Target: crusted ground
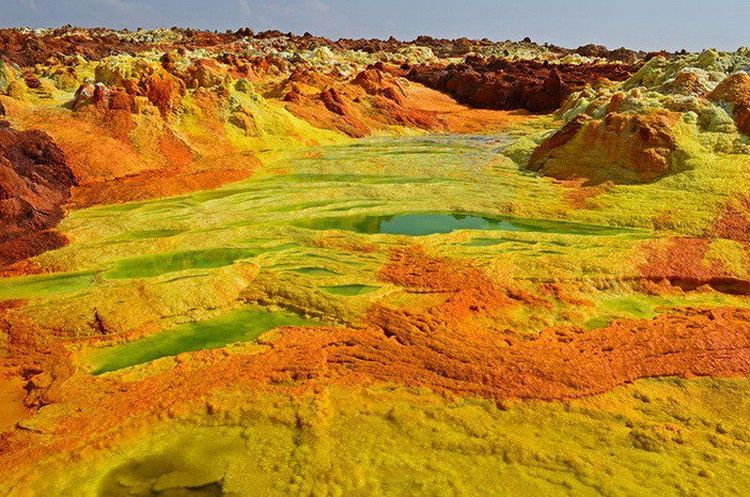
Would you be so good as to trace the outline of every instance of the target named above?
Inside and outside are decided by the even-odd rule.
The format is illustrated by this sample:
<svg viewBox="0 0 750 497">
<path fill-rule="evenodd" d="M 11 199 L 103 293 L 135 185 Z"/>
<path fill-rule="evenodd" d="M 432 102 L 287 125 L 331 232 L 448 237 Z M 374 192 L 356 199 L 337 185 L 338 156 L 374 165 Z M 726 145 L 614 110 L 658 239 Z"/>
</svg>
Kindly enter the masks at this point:
<svg viewBox="0 0 750 497">
<path fill-rule="evenodd" d="M 0 240 L 0 493 L 13 496 L 336 495 L 738 495 L 750 484 L 747 405 L 750 367 L 750 205 L 748 190 L 748 52 L 691 54 L 643 53 L 592 46 L 571 50 L 531 43 L 478 40 L 338 40 L 245 30 L 222 34 L 185 30 L 122 32 L 67 28 L 46 31 L 0 30 L 0 183 L 3 236 Z"/>
</svg>

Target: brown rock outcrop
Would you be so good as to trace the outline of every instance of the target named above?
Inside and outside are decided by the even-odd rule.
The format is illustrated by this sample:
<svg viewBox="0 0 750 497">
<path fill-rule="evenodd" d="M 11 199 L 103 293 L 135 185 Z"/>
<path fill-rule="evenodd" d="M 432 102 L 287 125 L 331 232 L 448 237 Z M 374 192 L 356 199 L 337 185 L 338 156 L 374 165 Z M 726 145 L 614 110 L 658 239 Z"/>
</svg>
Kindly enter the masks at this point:
<svg viewBox="0 0 750 497">
<path fill-rule="evenodd" d="M 58 223 L 64 214 L 63 206 L 70 197 L 70 189 L 75 183 L 74 176 L 66 164 L 63 152 L 45 133 L 36 130 L 20 131 L 12 129 L 7 121 L 0 121 L 0 265 L 8 264 L 64 244 L 64 238 L 48 231 Z"/>
<path fill-rule="evenodd" d="M 449 94 L 460 102 L 474 107 L 505 110 L 526 109 L 533 113 L 547 113 L 556 110 L 571 93 L 600 80 L 622 81 L 628 78 L 637 66 L 622 64 L 611 64 L 553 65 L 531 60 L 513 61 L 496 58 L 485 59 L 475 56 L 470 56 L 461 64 L 452 64 L 447 66 L 431 65 L 423 65 L 412 68 L 405 77 L 411 80 Z"/>
<path fill-rule="evenodd" d="M 369 95 L 380 95 L 391 100 L 400 105 L 405 105 L 406 99 L 403 90 L 391 74 L 373 67 L 369 67 L 357 74 L 352 83 L 364 89 Z"/>
<path fill-rule="evenodd" d="M 631 64 L 635 63 L 642 55 L 637 52 L 622 47 L 614 50 L 609 50 L 606 46 L 593 44 L 589 44 L 578 47 L 575 51 L 577 54 L 588 57 L 595 57 L 602 58 L 613 61 L 619 61 Z"/>
</svg>

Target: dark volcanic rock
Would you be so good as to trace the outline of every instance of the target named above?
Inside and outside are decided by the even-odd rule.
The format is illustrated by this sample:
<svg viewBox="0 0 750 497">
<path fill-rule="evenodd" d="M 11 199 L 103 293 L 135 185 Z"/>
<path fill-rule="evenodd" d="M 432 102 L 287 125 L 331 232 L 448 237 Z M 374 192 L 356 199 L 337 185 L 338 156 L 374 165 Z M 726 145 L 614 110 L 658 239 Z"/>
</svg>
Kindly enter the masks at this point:
<svg viewBox="0 0 750 497">
<path fill-rule="evenodd" d="M 65 239 L 48 231 L 58 223 L 64 214 L 64 205 L 70 196 L 70 189 L 75 183 L 74 177 L 66 162 L 62 151 L 47 134 L 37 130 L 19 131 L 12 129 L 7 121 L 0 121 L 0 265 L 7 264 L 61 245 Z"/>
<path fill-rule="evenodd" d="M 644 54 L 627 49 L 623 47 L 614 50 L 610 50 L 606 47 L 602 45 L 589 44 L 580 47 L 575 50 L 575 53 L 583 56 L 604 58 L 613 61 L 618 61 L 631 64 L 636 62 L 640 58 L 642 58 Z"/>
<path fill-rule="evenodd" d="M 152 48 L 160 47 L 168 44 L 153 42 L 145 42 L 123 39 L 114 32 L 103 28 L 80 29 L 68 26 L 45 31 L 40 34 L 35 32 L 16 28 L 0 29 L 0 60 L 12 61 L 22 67 L 32 67 L 37 64 L 44 64 L 51 60 L 63 61 L 67 56 L 80 55 L 89 60 L 97 60 L 115 53 L 128 53 L 133 54 Z M 212 46 L 237 40 L 241 35 L 231 33 L 220 34 L 207 31 L 198 31 L 187 29 L 176 29 L 182 36 L 180 47 L 189 48 Z"/>
<path fill-rule="evenodd" d="M 411 80 L 451 95 L 460 102 L 473 107 L 510 110 L 515 109 L 526 109 L 534 113 L 546 113 L 556 110 L 567 96 L 589 84 L 601 79 L 620 81 L 627 79 L 638 67 L 634 65 L 620 64 L 604 64 L 556 65 L 531 60 L 513 61 L 496 58 L 484 59 L 480 57 L 473 56 L 465 58 L 464 63 L 445 66 L 435 65 L 423 65 L 412 68 L 406 77 Z"/>
</svg>

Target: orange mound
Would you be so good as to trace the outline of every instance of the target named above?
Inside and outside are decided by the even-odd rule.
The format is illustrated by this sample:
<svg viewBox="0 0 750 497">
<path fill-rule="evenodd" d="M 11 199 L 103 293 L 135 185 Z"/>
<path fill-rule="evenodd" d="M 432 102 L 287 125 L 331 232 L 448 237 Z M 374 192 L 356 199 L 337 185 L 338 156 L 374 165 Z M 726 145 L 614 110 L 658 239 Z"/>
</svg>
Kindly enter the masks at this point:
<svg viewBox="0 0 750 497">
<path fill-rule="evenodd" d="M 708 99 L 715 102 L 724 102 L 731 105 L 737 126 L 740 132 L 746 134 L 750 134 L 750 75 L 744 72 L 738 72 L 730 75 L 721 81 L 713 91 L 708 95 Z"/>
<path fill-rule="evenodd" d="M 678 114 L 665 112 L 645 115 L 610 113 L 602 121 L 592 120 L 582 116 L 575 118 L 537 147 L 531 157 L 527 168 L 558 179 L 571 179 L 584 178 L 593 184 L 611 181 L 618 183 L 639 183 L 652 181 L 669 174 L 672 170 L 672 155 L 676 148 L 676 140 L 673 130 Z"/>
</svg>

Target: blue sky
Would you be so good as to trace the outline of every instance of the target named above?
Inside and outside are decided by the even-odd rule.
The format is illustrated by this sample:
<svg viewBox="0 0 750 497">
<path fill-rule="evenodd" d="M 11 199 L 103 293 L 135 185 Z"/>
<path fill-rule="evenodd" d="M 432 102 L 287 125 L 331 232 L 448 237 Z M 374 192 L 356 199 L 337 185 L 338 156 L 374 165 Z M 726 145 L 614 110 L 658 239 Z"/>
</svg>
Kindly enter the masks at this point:
<svg viewBox="0 0 750 497">
<path fill-rule="evenodd" d="M 0 26 L 50 27 L 68 24 L 122 28 L 182 26 L 222 30 L 248 26 L 256 30 L 275 28 L 300 34 L 306 31 L 331 37 L 385 37 L 392 35 L 402 39 L 412 39 L 421 33 L 444 37 L 487 37 L 498 40 L 519 39 L 528 36 L 537 41 L 573 47 L 590 42 L 604 44 L 612 48 L 623 46 L 647 50 L 661 48 L 698 50 L 708 47 L 732 50 L 742 45 L 750 45 L 750 0 L 634 0 L 624 1 L 594 0 L 455 0 L 414 1 L 408 0 L 101 0 L 0 0 Z"/>
</svg>

